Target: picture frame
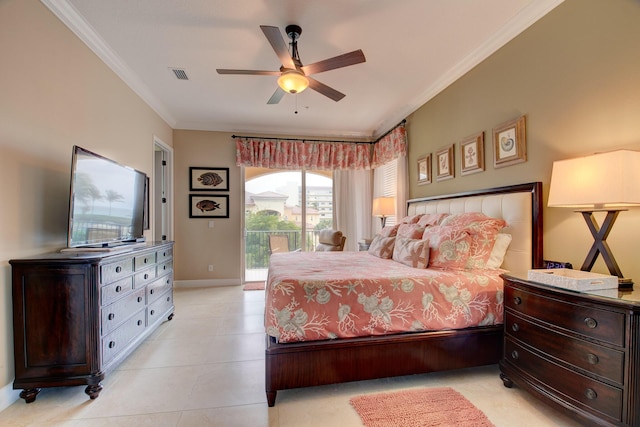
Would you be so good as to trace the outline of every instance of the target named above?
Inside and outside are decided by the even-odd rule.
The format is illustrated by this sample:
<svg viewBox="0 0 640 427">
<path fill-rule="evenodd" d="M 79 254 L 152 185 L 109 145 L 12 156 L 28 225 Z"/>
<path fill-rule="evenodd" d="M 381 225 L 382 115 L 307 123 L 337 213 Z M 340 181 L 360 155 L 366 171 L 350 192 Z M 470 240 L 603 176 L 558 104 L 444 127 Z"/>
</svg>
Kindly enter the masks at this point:
<svg viewBox="0 0 640 427">
<path fill-rule="evenodd" d="M 454 178 L 455 174 L 454 169 L 454 143 L 437 151 L 435 155 L 436 167 L 436 181 L 442 181 Z"/>
<path fill-rule="evenodd" d="M 494 166 L 494 168 L 499 168 L 519 163 L 525 162 L 527 158 L 526 147 L 526 120 L 524 115 L 518 118 L 501 124 L 497 126 L 493 129 Z"/>
<path fill-rule="evenodd" d="M 461 167 L 460 172 L 462 176 L 485 171 L 484 154 L 484 132 L 481 132 L 466 138 L 459 143 L 460 149 L 460 157 Z"/>
<path fill-rule="evenodd" d="M 229 168 L 205 167 L 189 167 L 189 173 L 190 191 L 229 191 Z"/>
<path fill-rule="evenodd" d="M 229 218 L 229 195 L 209 194 L 191 194 L 189 197 L 189 218 Z"/>
<path fill-rule="evenodd" d="M 431 153 L 430 153 L 422 157 L 417 160 L 417 179 L 418 185 L 423 185 L 432 183 L 432 176 L 431 169 L 432 157 Z"/>
</svg>

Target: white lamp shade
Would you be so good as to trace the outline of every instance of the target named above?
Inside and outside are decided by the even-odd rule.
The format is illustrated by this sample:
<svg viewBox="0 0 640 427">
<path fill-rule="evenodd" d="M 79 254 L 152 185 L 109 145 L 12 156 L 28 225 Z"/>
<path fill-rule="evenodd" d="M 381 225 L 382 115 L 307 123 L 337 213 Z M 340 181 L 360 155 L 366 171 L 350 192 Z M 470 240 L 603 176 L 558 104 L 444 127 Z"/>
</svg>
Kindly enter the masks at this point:
<svg viewBox="0 0 640 427">
<path fill-rule="evenodd" d="M 302 92 L 309 86 L 309 81 L 304 74 L 297 70 L 288 70 L 283 72 L 277 81 L 279 86 L 285 91 L 293 94 Z"/>
<path fill-rule="evenodd" d="M 603 209 L 616 208 L 640 205 L 640 152 L 629 150 L 620 150 L 583 157 L 554 162 L 552 171 L 548 202 L 548 207 L 562 207 L 584 209 Z"/>
<path fill-rule="evenodd" d="M 395 215 L 395 198 L 391 197 L 378 197 L 373 200 L 373 206 L 372 211 L 374 216 L 383 216 L 381 217 L 391 216 Z"/>
</svg>

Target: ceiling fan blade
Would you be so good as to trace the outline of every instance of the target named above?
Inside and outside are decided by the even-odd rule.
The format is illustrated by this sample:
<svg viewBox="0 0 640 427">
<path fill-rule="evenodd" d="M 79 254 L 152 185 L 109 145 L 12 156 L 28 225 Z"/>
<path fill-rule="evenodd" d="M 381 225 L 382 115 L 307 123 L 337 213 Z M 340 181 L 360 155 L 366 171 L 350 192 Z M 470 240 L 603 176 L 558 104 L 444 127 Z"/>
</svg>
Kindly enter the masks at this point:
<svg viewBox="0 0 640 427">
<path fill-rule="evenodd" d="M 346 96 L 346 95 L 314 79 L 309 77 L 307 77 L 309 81 L 309 88 L 310 88 L 327 97 L 337 102 Z"/>
<path fill-rule="evenodd" d="M 278 71 L 258 70 L 249 70 L 227 69 L 217 69 L 217 74 L 232 75 L 267 75 L 280 76 L 282 72 Z"/>
<path fill-rule="evenodd" d="M 351 52 L 321 61 L 301 67 L 302 71 L 308 76 L 326 71 L 366 62 L 366 59 L 362 50 L 358 50 Z"/>
<path fill-rule="evenodd" d="M 286 92 L 279 87 L 278 86 L 276 90 L 268 101 L 267 104 L 278 104 L 285 94 Z"/>
<path fill-rule="evenodd" d="M 288 51 L 287 44 L 286 44 L 278 27 L 268 26 L 260 26 L 260 27 L 276 54 L 279 58 L 282 64 L 285 68 L 296 69 L 295 65 Z"/>
</svg>

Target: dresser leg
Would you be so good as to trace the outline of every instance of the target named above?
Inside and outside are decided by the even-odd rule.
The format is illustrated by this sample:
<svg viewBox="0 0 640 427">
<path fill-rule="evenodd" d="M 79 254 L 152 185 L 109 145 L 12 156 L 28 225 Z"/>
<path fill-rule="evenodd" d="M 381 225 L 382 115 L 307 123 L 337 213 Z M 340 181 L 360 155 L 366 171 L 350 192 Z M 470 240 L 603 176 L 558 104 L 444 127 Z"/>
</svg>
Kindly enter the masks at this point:
<svg viewBox="0 0 640 427">
<path fill-rule="evenodd" d="M 35 402 L 37 394 L 42 390 L 39 388 L 31 388 L 29 389 L 25 389 L 19 394 L 20 398 L 24 399 L 26 403 L 30 403 Z"/>
<path fill-rule="evenodd" d="M 98 384 L 94 385 L 88 385 L 85 390 L 85 392 L 92 400 L 97 398 L 103 387 L 99 382 Z"/>
<path fill-rule="evenodd" d="M 275 404 L 276 399 L 277 391 L 267 391 L 266 393 L 268 406 L 272 408 Z"/>
<path fill-rule="evenodd" d="M 504 386 L 508 388 L 512 388 L 513 384 L 512 380 L 510 380 L 506 374 L 502 373 L 500 373 L 500 378 L 502 379 Z"/>
</svg>

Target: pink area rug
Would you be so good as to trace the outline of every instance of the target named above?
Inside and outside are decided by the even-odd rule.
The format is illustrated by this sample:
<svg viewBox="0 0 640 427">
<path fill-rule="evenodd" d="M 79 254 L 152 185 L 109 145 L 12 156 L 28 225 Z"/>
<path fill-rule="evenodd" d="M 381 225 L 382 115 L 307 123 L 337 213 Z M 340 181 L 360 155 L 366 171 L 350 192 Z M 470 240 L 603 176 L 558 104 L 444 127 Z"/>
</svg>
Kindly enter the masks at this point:
<svg viewBox="0 0 640 427">
<path fill-rule="evenodd" d="M 485 415 L 463 396 L 451 388 L 446 387 L 442 388 L 413 389 L 395 392 L 365 395 L 355 397 L 349 400 L 366 427 L 419 427 L 434 426 L 477 427 L 494 426 Z"/>
<path fill-rule="evenodd" d="M 245 291 L 258 290 L 264 290 L 265 288 L 265 282 L 250 282 L 252 283 L 247 283 L 243 286 L 243 290 Z"/>
</svg>

